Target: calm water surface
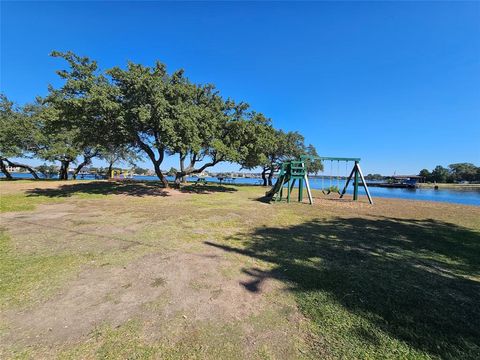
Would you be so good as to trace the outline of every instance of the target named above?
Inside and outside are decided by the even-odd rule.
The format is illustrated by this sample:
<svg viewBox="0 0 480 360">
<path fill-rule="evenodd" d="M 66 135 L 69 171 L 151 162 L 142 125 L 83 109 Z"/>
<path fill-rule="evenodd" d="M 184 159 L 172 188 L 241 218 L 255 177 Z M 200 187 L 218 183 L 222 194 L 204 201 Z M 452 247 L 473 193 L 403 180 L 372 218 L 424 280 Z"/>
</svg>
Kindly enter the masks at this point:
<svg viewBox="0 0 480 360">
<path fill-rule="evenodd" d="M 378 197 L 407 199 L 412 200 L 432 201 L 453 203 L 480 206 L 480 190 L 468 190 L 446 189 L 435 190 L 433 189 L 403 189 L 387 188 L 371 187 L 369 189 L 373 198 Z M 326 179 L 310 178 L 310 184 L 313 189 L 321 189 L 330 185 L 330 181 Z M 258 179 L 237 178 L 234 183 L 239 184 L 247 184 L 258 185 L 262 182 Z M 158 181 L 157 176 L 135 176 L 134 179 L 148 181 Z M 342 190 L 346 180 L 332 180 L 332 185 L 336 185 Z M 17 173 L 12 175 L 16 178 L 31 178 L 31 174 Z M 219 183 L 218 179 L 208 177 L 206 180 L 213 183 Z M 353 191 L 353 186 L 349 186 L 347 193 L 352 195 Z M 363 187 L 360 187 L 360 194 L 363 195 L 364 193 Z M 197 178 L 187 178 L 188 181 L 195 181 Z M 174 177 L 167 177 L 168 181 L 173 181 Z M 90 180 L 94 178 L 89 176 L 84 178 Z M 4 177 L 1 173 L 0 177 Z"/>
</svg>

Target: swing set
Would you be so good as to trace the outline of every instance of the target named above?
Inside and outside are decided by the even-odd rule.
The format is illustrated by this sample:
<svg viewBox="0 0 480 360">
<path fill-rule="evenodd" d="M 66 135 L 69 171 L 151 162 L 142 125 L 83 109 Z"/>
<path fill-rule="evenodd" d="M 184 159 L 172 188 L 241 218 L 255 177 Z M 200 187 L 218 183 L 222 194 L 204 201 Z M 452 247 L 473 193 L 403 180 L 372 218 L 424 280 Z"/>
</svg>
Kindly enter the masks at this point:
<svg viewBox="0 0 480 360">
<path fill-rule="evenodd" d="M 341 180 L 340 171 L 340 160 L 337 160 L 337 169 L 336 176 L 333 176 L 333 166 L 334 160 L 330 160 L 330 169 L 329 182 L 329 186 L 327 187 L 324 186 L 325 175 L 321 175 L 321 180 L 322 184 L 321 188 L 324 195 L 328 195 L 332 192 L 336 192 L 341 195 L 340 188 L 340 178 Z M 349 160 L 345 161 L 345 179 L 348 169 L 348 161 Z M 332 184 L 332 179 L 336 179 L 336 185 Z"/>
<path fill-rule="evenodd" d="M 358 201 L 359 185 L 359 181 L 361 178 L 361 184 L 364 188 L 367 197 L 370 204 L 374 204 L 359 164 L 360 158 L 325 157 L 315 156 L 309 156 L 303 155 L 298 161 L 290 161 L 282 163 L 280 167 L 280 172 L 277 181 L 270 191 L 266 193 L 266 197 L 270 197 L 276 201 L 281 201 L 283 197 L 284 184 L 287 184 L 287 202 L 290 202 L 290 194 L 297 180 L 299 185 L 298 198 L 299 203 L 303 200 L 303 187 L 306 186 L 309 203 L 313 205 L 313 199 L 309 183 L 307 167 L 307 161 L 314 161 L 319 160 L 323 162 L 330 161 L 329 187 L 324 187 L 325 176 L 321 176 L 322 182 L 322 191 L 324 195 L 328 195 L 333 192 L 336 192 L 343 198 L 351 181 L 353 180 L 353 200 Z M 341 192 L 340 189 L 340 162 L 345 162 L 345 175 L 347 174 L 349 163 L 353 163 L 353 167 L 348 177 L 346 176 L 346 182 Z M 335 177 L 333 175 L 333 165 L 336 160 L 337 164 L 337 173 Z M 333 184 L 336 177 L 336 185 Z"/>
<path fill-rule="evenodd" d="M 329 157 L 311 156 L 302 156 L 300 160 L 305 161 L 308 159 L 312 161 L 319 160 L 323 162 L 330 161 L 329 187 L 325 188 L 324 184 L 325 176 L 321 176 L 322 184 L 322 191 L 326 196 L 332 192 L 336 192 L 343 198 L 351 181 L 353 180 L 353 201 L 358 201 L 359 185 L 359 181 L 361 178 L 361 184 L 364 189 L 370 204 L 373 204 L 373 202 L 361 169 L 359 164 L 361 159 L 357 158 Z M 345 162 L 345 175 L 346 181 L 342 191 L 340 191 L 340 162 Z M 337 169 L 336 176 L 333 175 L 333 166 L 334 162 L 337 162 Z M 349 163 L 353 163 L 353 167 L 350 173 L 347 177 Z M 336 185 L 333 185 L 334 178 L 336 178 Z"/>
</svg>

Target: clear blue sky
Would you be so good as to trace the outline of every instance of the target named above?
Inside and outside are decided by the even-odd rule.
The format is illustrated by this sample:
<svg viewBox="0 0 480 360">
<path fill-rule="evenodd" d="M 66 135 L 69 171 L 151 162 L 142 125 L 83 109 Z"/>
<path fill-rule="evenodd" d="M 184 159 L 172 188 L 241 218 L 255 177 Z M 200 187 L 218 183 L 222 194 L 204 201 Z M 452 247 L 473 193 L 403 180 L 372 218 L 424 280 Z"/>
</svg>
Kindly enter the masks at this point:
<svg viewBox="0 0 480 360">
<path fill-rule="evenodd" d="M 102 68 L 126 64 L 127 59 L 149 65 L 159 58 L 172 69 L 183 68 L 194 82 L 214 82 L 224 95 L 250 103 L 254 109 L 272 118 L 277 128 L 300 131 L 324 156 L 353 156 L 362 158 L 364 172 L 397 173 L 413 173 L 425 167 L 464 161 L 480 164 L 480 2 L 459 2 L 285 3 L 219 3 L 99 2 L 11 3 L 1 1 L 1 91 L 20 105 L 46 93 L 48 84 L 60 85 L 54 70 L 65 67 L 61 60 L 48 57 L 50 50 L 70 50 L 97 60 Z M 178 166 L 176 159 L 168 159 L 162 167 Z M 238 169 L 238 166 L 222 165 L 215 170 Z"/>
</svg>

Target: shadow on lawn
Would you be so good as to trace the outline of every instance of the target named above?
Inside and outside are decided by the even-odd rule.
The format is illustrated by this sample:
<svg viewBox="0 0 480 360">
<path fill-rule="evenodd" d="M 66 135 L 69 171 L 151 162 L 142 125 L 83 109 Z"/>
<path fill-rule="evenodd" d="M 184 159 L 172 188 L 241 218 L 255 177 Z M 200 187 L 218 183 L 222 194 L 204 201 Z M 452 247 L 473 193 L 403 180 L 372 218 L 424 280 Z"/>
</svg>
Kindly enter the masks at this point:
<svg viewBox="0 0 480 360">
<path fill-rule="evenodd" d="M 27 195 L 34 196 L 61 197 L 69 197 L 76 194 L 109 195 L 113 194 L 135 196 L 141 197 L 146 196 L 162 196 L 160 197 L 170 196 L 170 194 L 162 185 L 160 181 L 148 181 L 144 182 L 134 181 L 123 181 L 119 182 L 113 181 L 91 181 L 93 182 L 78 183 L 61 185 L 57 188 L 37 188 L 27 191 Z M 185 193 L 206 194 L 216 192 L 232 192 L 237 190 L 233 188 L 224 186 L 206 185 L 187 185 L 178 190 Z"/>
<path fill-rule="evenodd" d="M 237 189 L 233 187 L 215 184 L 204 185 L 198 184 L 190 184 L 188 185 L 182 185 L 180 189 L 179 189 L 181 192 L 201 194 L 206 194 L 216 192 L 235 192 L 238 190 Z"/>
<path fill-rule="evenodd" d="M 251 281 L 241 284 L 251 292 L 261 291 L 261 283 L 268 278 L 286 280 L 297 295 L 302 310 L 318 324 L 323 324 L 330 311 L 322 307 L 327 294 L 349 311 L 365 319 L 353 336 L 374 345 L 379 341 L 369 328 L 373 325 L 415 348 L 445 358 L 478 358 L 480 351 L 480 282 L 466 278 L 480 275 L 480 233 L 448 223 L 430 220 L 380 218 L 375 219 L 353 218 L 337 218 L 322 221 L 316 220 L 285 228 L 260 228 L 251 233 L 237 235 L 229 239 L 231 246 L 206 242 L 211 246 L 263 260 L 273 264 L 272 271 L 263 271 L 257 268 L 244 269 L 245 273 L 252 277 Z"/>
</svg>

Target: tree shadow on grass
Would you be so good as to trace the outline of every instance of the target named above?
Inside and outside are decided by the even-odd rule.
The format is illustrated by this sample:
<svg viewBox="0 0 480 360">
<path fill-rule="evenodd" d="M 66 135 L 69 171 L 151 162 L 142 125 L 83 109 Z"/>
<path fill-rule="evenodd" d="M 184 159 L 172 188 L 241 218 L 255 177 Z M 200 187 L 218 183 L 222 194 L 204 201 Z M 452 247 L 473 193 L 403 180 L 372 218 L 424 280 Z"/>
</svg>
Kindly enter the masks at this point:
<svg viewBox="0 0 480 360">
<path fill-rule="evenodd" d="M 205 185 L 201 184 L 190 184 L 186 185 L 182 185 L 180 189 L 181 192 L 189 193 L 202 194 L 207 194 L 217 192 L 236 192 L 237 190 L 236 188 L 229 186 L 220 185 L 212 184 Z"/>
<path fill-rule="evenodd" d="M 37 188 L 29 190 L 26 193 L 31 196 L 64 197 L 69 197 L 73 195 L 83 194 L 98 195 L 109 195 L 113 194 L 122 195 L 136 196 L 140 197 L 145 196 L 160 196 L 164 197 L 170 194 L 163 188 L 161 182 L 151 181 L 147 182 L 125 181 L 91 181 L 91 182 L 67 184 L 61 185 L 56 188 Z"/>
<path fill-rule="evenodd" d="M 270 204 L 275 202 L 272 197 L 264 196 L 260 196 L 262 197 L 258 197 L 254 199 L 256 201 L 267 204 Z"/>
<path fill-rule="evenodd" d="M 379 217 L 370 219 L 360 218 L 335 218 L 331 220 L 315 220 L 284 228 L 267 227 L 257 229 L 251 233 L 239 234 L 230 238 L 231 246 L 206 242 L 212 246 L 268 262 L 274 267 L 268 272 L 257 268 L 243 269 L 252 280 L 241 284 L 250 291 L 259 292 L 264 279 L 272 278 L 284 280 L 291 286 L 290 290 L 296 293 L 302 310 L 318 324 L 323 323 L 329 311 L 323 307 L 326 295 L 334 299 L 336 303 L 365 320 L 353 335 L 362 341 L 375 345 L 375 337 L 370 330 L 373 326 L 421 351 L 445 358 L 479 358 L 480 352 L 480 254 L 480 233 L 449 223 L 433 220 L 400 219 Z"/>
<path fill-rule="evenodd" d="M 29 190 L 26 193 L 30 196 L 65 197 L 69 197 L 73 195 L 83 194 L 98 195 L 124 195 L 140 197 L 151 196 L 156 196 L 165 197 L 171 195 L 169 191 L 163 187 L 162 183 L 158 181 L 147 181 L 143 182 L 137 181 L 91 181 L 83 183 L 64 184 L 56 188 L 37 188 Z M 188 185 L 181 188 L 180 191 L 186 193 L 206 194 L 216 192 L 223 192 L 236 191 L 236 189 L 223 186 L 201 185 L 197 186 L 193 185 Z"/>
</svg>

